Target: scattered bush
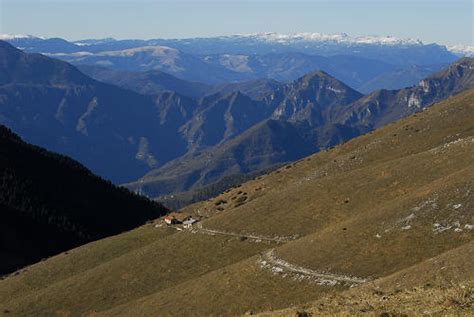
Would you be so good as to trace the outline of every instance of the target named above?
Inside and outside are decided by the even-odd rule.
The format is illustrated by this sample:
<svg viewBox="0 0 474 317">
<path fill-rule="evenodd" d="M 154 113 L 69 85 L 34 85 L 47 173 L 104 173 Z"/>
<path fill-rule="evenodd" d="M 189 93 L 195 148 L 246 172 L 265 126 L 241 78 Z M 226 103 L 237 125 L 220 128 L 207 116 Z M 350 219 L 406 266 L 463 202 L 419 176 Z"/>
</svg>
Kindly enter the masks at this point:
<svg viewBox="0 0 474 317">
<path fill-rule="evenodd" d="M 216 204 L 214 205 L 219 206 L 224 204 L 227 204 L 227 201 L 222 199 L 219 200 L 214 203 Z"/>
</svg>

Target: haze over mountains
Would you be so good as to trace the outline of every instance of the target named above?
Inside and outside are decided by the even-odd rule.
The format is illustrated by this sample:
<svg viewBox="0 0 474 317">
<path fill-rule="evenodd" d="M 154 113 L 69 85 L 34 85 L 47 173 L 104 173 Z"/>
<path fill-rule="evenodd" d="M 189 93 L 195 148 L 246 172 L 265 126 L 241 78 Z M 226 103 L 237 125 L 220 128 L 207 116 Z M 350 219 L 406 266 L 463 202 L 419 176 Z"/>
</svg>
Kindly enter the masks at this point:
<svg viewBox="0 0 474 317">
<path fill-rule="evenodd" d="M 1 41 L 0 46 L 2 61 L 2 84 L 1 89 L 2 118 L 1 122 L 11 128 L 31 143 L 41 145 L 51 150 L 72 156 L 101 175 L 116 181 L 126 180 L 145 172 L 154 163 L 146 162 L 151 158 L 145 157 L 141 160 L 135 158 L 139 148 L 160 148 L 159 143 L 149 144 L 150 133 L 155 133 L 159 123 L 152 98 L 110 85 L 98 82 L 88 77 L 69 64 L 37 54 L 26 54 Z M 162 154 L 173 156 L 172 148 Z M 122 170 L 122 175 L 115 174 L 117 170 Z"/>
<path fill-rule="evenodd" d="M 254 171 L 305 156 L 320 149 L 329 147 L 404 117 L 458 92 L 474 87 L 474 60 L 465 58 L 451 65 L 446 69 L 423 80 L 416 86 L 396 91 L 383 90 L 364 96 L 323 72 L 309 74 L 290 84 L 281 87 L 267 97 L 272 113 L 265 122 L 257 125 L 228 142 L 224 143 L 197 155 L 192 153 L 170 162 L 156 170 L 149 173 L 135 183 L 129 184 L 129 188 L 143 191 L 153 197 L 174 192 L 171 188 L 177 183 L 179 187 L 178 192 L 200 187 L 217 181 L 224 176 Z"/>
<path fill-rule="evenodd" d="M 3 73 L 1 92 L 1 121 L 30 142 L 73 157 L 100 175 L 119 183 L 126 183 L 129 188 L 152 197 L 157 197 L 196 189 L 218 182 L 223 178 L 254 172 L 296 159 L 354 137 L 415 112 L 437 101 L 474 86 L 472 77 L 473 61 L 468 58 L 462 59 L 440 72 L 428 77 L 412 88 L 391 91 L 381 90 L 365 96 L 323 71 L 316 70 L 288 83 L 281 83 L 266 79 L 247 82 L 213 85 L 185 81 L 156 70 L 144 72 L 124 72 L 96 66 L 79 66 L 83 73 L 69 64 L 37 54 L 24 53 L 2 41 L 1 50 Z M 359 59 L 333 57 L 348 64 L 352 59 L 356 65 Z M 155 63 L 164 63 L 160 56 Z M 95 80 L 83 74 L 94 76 Z"/>
<path fill-rule="evenodd" d="M 424 77 L 423 67 L 428 66 L 435 72 L 455 60 L 458 57 L 439 44 L 424 44 L 420 41 L 411 39 L 399 39 L 392 37 L 366 37 L 352 38 L 346 34 L 329 35 L 316 33 L 285 35 L 273 33 L 264 34 L 242 35 L 207 38 L 135 40 L 118 40 L 110 39 L 70 42 L 58 38 L 46 39 L 34 37 L 5 37 L 13 45 L 27 52 L 39 52 L 77 64 L 90 64 L 107 67 L 122 71 L 140 71 L 161 70 L 183 79 L 213 84 L 267 78 L 283 81 L 294 80 L 309 72 L 319 69 L 325 71 L 353 88 L 365 93 L 382 88 L 402 88 L 414 84 Z M 374 79 L 383 75 L 389 86 L 382 86 Z M 413 65 L 421 67 L 413 69 Z"/>
</svg>

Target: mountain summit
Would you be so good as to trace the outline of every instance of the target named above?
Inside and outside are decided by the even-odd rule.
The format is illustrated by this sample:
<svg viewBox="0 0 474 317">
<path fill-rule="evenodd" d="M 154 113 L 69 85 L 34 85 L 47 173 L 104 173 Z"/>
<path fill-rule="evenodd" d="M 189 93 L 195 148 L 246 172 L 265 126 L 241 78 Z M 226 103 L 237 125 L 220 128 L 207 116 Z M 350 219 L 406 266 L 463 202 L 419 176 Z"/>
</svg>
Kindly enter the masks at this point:
<svg viewBox="0 0 474 317">
<path fill-rule="evenodd" d="M 94 81 L 79 71 L 73 66 L 61 61 L 48 58 L 40 54 L 26 54 L 16 48 L 10 44 L 4 41 L 0 41 L 0 85 L 11 84 L 29 84 L 57 86 L 66 85 L 91 85 Z"/>
<path fill-rule="evenodd" d="M 323 124 L 331 119 L 331 113 L 336 111 L 335 107 L 342 107 L 349 104 L 362 97 L 362 94 L 356 91 L 322 71 L 315 71 L 304 76 L 288 85 L 285 86 L 268 97 L 272 104 L 278 104 L 273 114 L 273 118 L 281 120 L 287 120 L 291 122 L 304 122 L 311 126 L 315 126 Z"/>
<path fill-rule="evenodd" d="M 5 42 L 0 42 L 0 123 L 10 127 L 27 141 L 75 158 L 100 175 L 118 182 L 134 179 L 147 171 L 150 166 L 150 161 L 141 160 L 137 153 L 142 151 L 146 142 L 147 155 L 159 160 L 165 160 L 168 154 L 172 156 L 172 152 L 159 149 L 164 142 L 155 142 L 153 137 L 160 126 L 153 97 L 140 95 L 134 92 L 99 82 L 88 77 L 68 63 L 37 54 L 24 53 Z M 158 152 L 163 153 L 163 157 L 156 157 Z"/>
</svg>

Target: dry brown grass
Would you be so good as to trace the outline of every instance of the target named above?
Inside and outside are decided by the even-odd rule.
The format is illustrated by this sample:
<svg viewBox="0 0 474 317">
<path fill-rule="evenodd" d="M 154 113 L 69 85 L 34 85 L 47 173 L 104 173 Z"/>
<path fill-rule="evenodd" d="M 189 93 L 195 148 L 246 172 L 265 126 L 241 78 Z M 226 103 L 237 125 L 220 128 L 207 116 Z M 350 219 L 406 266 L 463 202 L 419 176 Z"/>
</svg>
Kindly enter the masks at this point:
<svg viewBox="0 0 474 317">
<path fill-rule="evenodd" d="M 386 277 L 376 280 L 361 287 L 322 297 L 316 301 L 303 305 L 279 311 L 271 311 L 261 314 L 261 316 L 296 316 L 296 312 L 305 312 L 312 316 L 325 316 L 330 315 L 345 316 L 362 315 L 385 316 L 416 316 L 420 315 L 449 316 L 453 315 L 460 316 L 472 316 L 474 312 L 474 268 L 472 264 L 474 260 L 474 241 Z"/>
</svg>

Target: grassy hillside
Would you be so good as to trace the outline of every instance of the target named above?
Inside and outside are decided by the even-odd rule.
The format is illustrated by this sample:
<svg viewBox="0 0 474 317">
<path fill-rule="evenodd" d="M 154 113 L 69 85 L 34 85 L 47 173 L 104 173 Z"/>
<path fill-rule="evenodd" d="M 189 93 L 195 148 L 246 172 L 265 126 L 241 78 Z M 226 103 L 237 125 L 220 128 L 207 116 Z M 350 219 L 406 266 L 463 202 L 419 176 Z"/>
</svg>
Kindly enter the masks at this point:
<svg viewBox="0 0 474 317">
<path fill-rule="evenodd" d="M 328 149 L 231 189 L 210 200 L 185 207 L 178 216 L 193 214 L 202 221 L 191 230 L 180 231 L 164 226 L 161 220 L 127 233 L 86 245 L 32 266 L 0 281 L 0 310 L 16 316 L 43 315 L 71 316 L 228 315 L 274 311 L 288 307 L 297 307 L 277 313 L 284 315 L 308 310 L 314 314 L 401 313 L 415 314 L 425 311 L 467 314 L 472 311 L 473 273 L 471 266 L 474 235 L 473 193 L 474 121 L 474 89 L 433 106 L 427 110 L 336 147 Z"/>
<path fill-rule="evenodd" d="M 351 316 L 364 314 L 393 316 L 406 315 L 410 316 L 423 315 L 441 315 L 472 316 L 474 312 L 474 295 L 473 291 L 474 269 L 472 262 L 474 258 L 474 243 L 470 242 L 458 248 L 449 251 L 430 259 L 361 287 L 323 297 L 311 303 L 278 311 L 268 311 L 258 315 L 262 317 L 269 316 L 277 317 L 282 316 L 294 316 L 298 314 Z"/>
<path fill-rule="evenodd" d="M 473 152 L 468 141 L 474 130 L 472 106 L 472 100 L 474 91 L 450 99 L 431 109 L 366 135 L 281 168 L 262 178 L 252 181 L 221 195 L 210 201 L 191 206 L 185 209 L 189 211 L 199 209 L 213 213 L 219 211 L 214 203 L 222 200 L 228 202 L 219 206 L 225 209 L 208 221 L 208 225 L 228 230 L 266 234 L 290 235 L 296 233 L 303 235 L 327 225 L 328 219 L 344 221 L 359 211 L 375 209 L 391 201 L 395 202 L 399 199 L 404 199 L 415 190 L 438 179 L 471 166 L 472 161 L 469 155 Z M 450 142 L 454 142 L 449 151 L 433 150 L 438 147 L 442 147 Z M 235 208 L 235 201 L 245 195 L 245 204 Z M 255 221 L 246 221 L 251 218 Z"/>
<path fill-rule="evenodd" d="M 259 243 L 221 236 L 215 236 L 178 232 L 172 229 L 159 229 L 149 225 L 133 231 L 133 237 L 142 238 L 141 244 L 135 244 L 130 233 L 103 240 L 106 247 L 98 242 L 78 248 L 26 269 L 18 275 L 10 277 L 1 282 L 0 291 L 0 298 L 8 300 L 0 304 L 1 309 L 10 311 L 15 315 L 42 315 L 46 316 L 66 314 L 74 315 L 87 314 L 97 311 L 112 315 L 122 314 L 128 315 L 135 310 L 138 315 L 156 310 L 152 307 L 163 307 L 163 312 L 179 314 L 189 309 L 182 301 L 190 302 L 195 308 L 202 306 L 199 311 L 203 313 L 233 311 L 243 312 L 253 306 L 243 306 L 237 301 L 230 307 L 226 307 L 230 292 L 237 294 L 245 301 L 254 298 L 252 304 L 259 303 L 261 310 L 280 307 L 309 300 L 322 291 L 328 291 L 310 285 L 304 286 L 295 294 L 280 305 L 267 305 L 256 297 L 260 291 L 253 286 L 268 286 L 269 292 L 266 297 L 270 298 L 290 287 L 298 289 L 299 284 L 278 279 L 271 281 L 271 273 L 260 270 L 255 255 L 270 246 L 264 243 Z M 198 305 L 203 299 L 210 297 L 205 290 L 216 289 L 215 297 L 221 299 L 213 305 Z M 142 301 L 151 303 L 143 307 Z M 249 293 L 242 291 L 254 289 Z M 153 235 L 153 241 L 147 240 Z M 307 294 L 299 300 L 300 295 Z"/>
</svg>

